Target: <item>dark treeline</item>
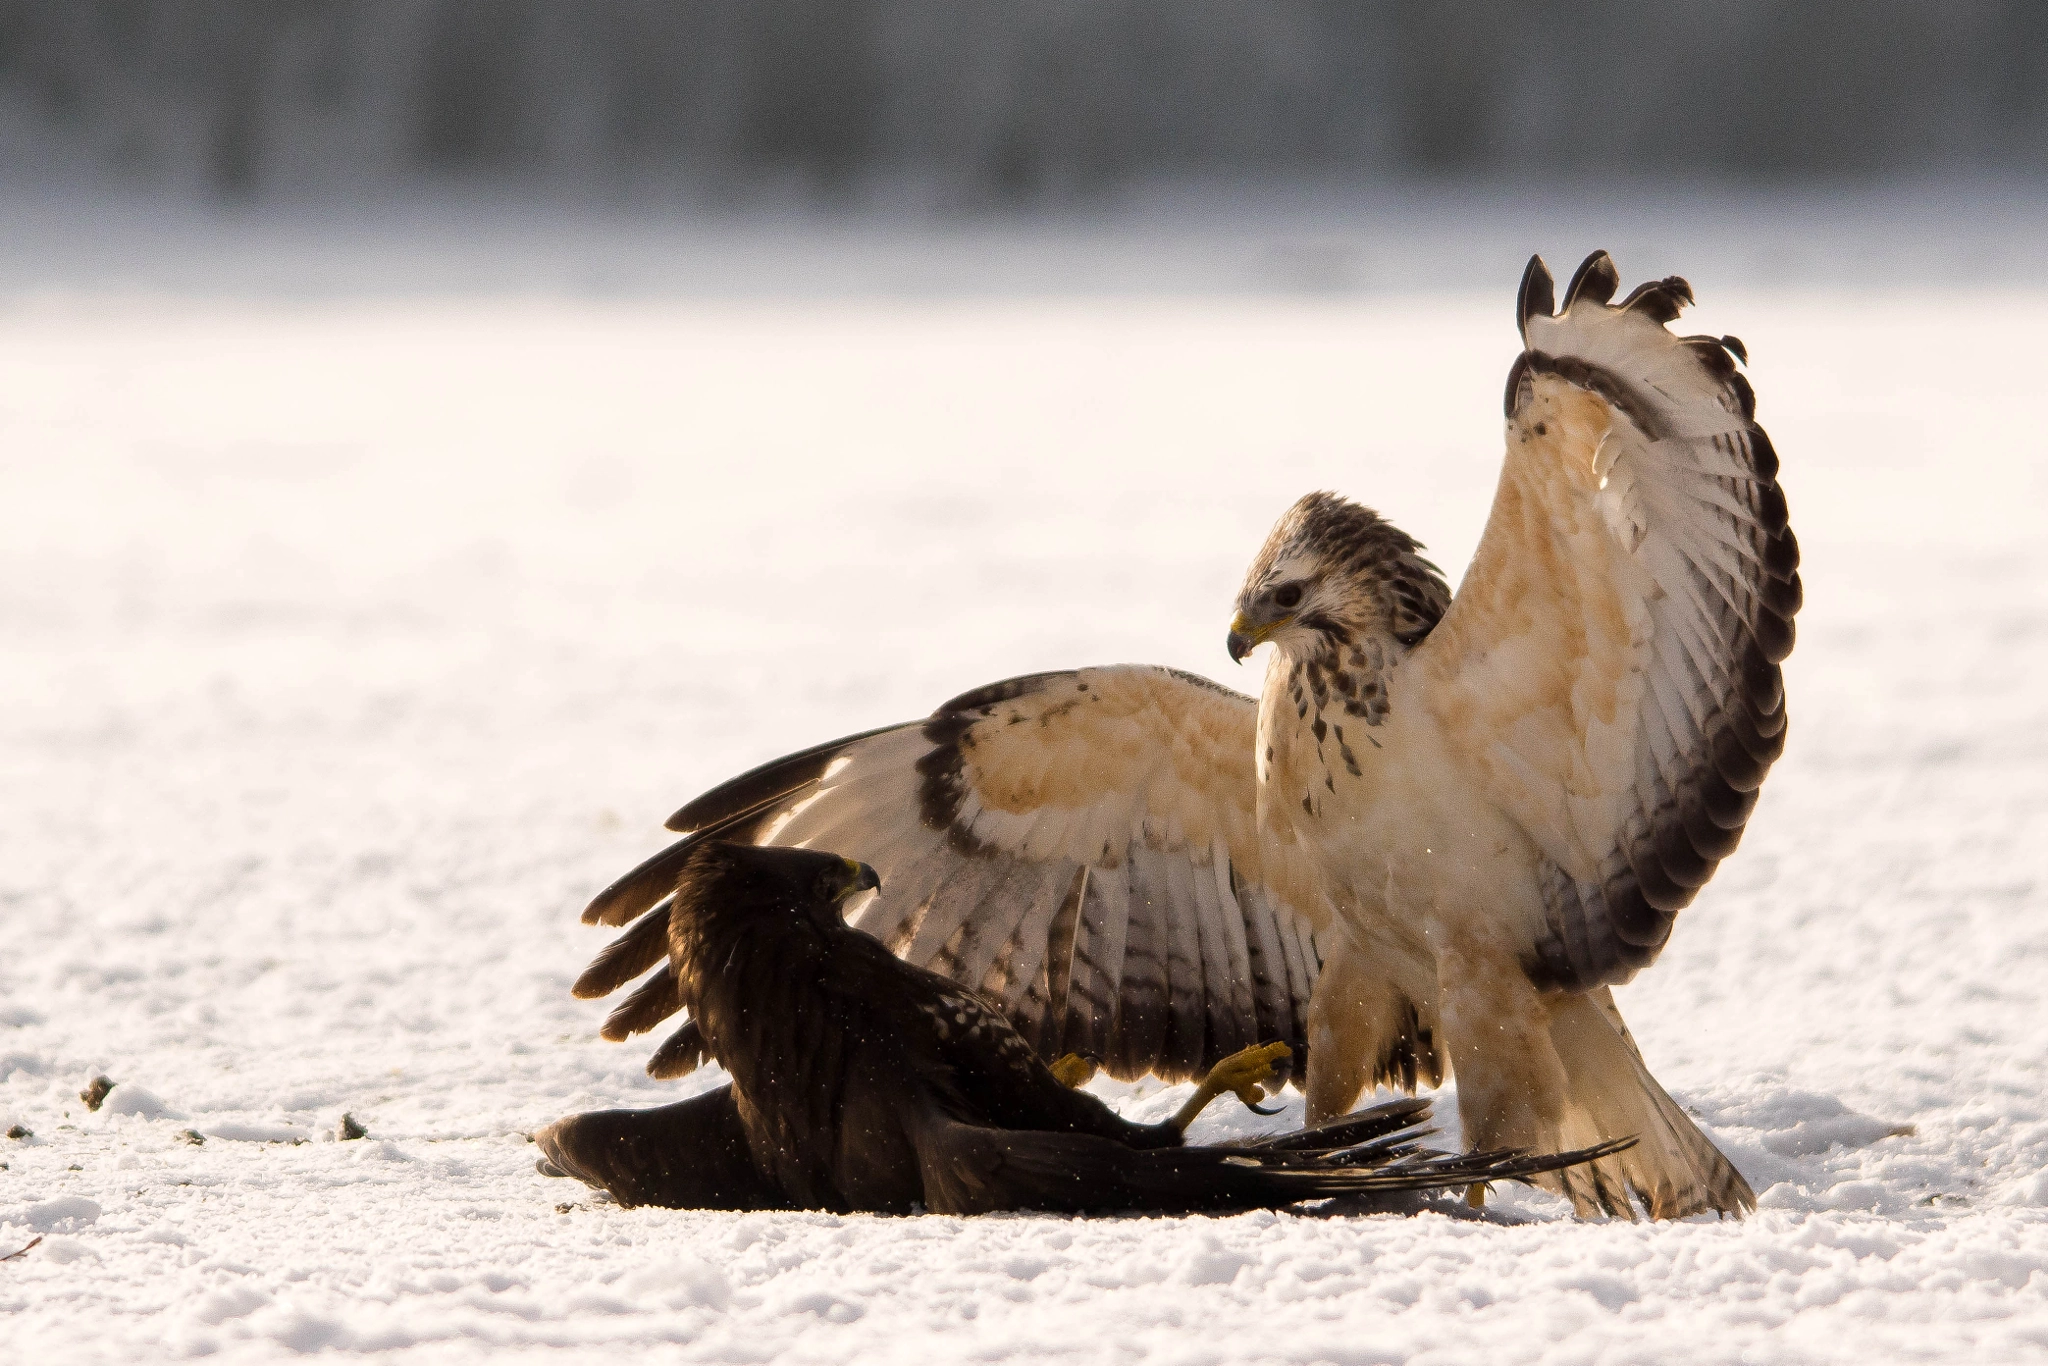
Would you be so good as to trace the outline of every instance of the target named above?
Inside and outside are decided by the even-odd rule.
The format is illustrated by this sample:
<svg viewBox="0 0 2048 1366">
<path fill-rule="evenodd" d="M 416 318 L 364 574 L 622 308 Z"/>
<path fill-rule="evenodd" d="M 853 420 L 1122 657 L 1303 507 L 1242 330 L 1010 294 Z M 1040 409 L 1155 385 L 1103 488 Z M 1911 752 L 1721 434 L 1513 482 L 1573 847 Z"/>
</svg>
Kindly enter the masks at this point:
<svg viewBox="0 0 2048 1366">
<path fill-rule="evenodd" d="M 922 185 L 941 204 L 1054 202 L 1147 178 L 1272 177 L 1354 184 L 1398 178 L 1566 175 L 1746 179 L 2048 173 L 2048 3 L 2038 0 L 1126 0 L 60 0 L 0 0 L 0 164 L 11 176 L 92 174 L 239 196 L 442 177 L 607 192 L 661 187 L 728 195 L 779 184 L 831 195 L 873 184 Z"/>
</svg>

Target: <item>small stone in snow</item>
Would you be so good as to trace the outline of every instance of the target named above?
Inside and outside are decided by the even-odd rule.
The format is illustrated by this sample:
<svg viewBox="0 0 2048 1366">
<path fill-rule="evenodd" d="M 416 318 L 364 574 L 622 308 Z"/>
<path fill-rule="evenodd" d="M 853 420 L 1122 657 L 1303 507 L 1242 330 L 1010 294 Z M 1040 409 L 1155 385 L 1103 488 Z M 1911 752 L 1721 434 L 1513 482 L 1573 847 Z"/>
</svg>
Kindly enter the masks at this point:
<svg viewBox="0 0 2048 1366">
<path fill-rule="evenodd" d="M 205 1142 L 205 1136 L 194 1129 L 187 1128 L 176 1136 L 184 1142 L 193 1146 L 202 1146 Z"/>
<path fill-rule="evenodd" d="M 9 1139 L 18 1140 L 26 1139 L 33 1136 L 32 1131 L 17 1122 L 7 1130 L 6 1135 Z"/>
<path fill-rule="evenodd" d="M 102 1075 L 94 1078 L 87 1089 L 79 1093 L 80 1098 L 86 1105 L 89 1111 L 97 1112 L 116 1085 L 110 1078 Z"/>
<path fill-rule="evenodd" d="M 367 1137 L 367 1130 L 347 1113 L 343 1113 L 339 1123 L 337 1133 L 338 1140 L 343 1141 L 359 1140 Z"/>
</svg>

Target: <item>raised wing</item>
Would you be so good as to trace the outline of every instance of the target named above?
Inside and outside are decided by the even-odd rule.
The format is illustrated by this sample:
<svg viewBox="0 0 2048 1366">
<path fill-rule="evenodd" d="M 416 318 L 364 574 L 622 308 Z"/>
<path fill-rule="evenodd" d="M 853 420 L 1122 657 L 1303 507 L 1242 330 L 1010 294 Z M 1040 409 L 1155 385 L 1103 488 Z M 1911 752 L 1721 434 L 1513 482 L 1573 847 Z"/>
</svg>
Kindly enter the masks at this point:
<svg viewBox="0 0 2048 1366">
<path fill-rule="evenodd" d="M 668 824 L 689 836 L 625 876 L 593 901 L 584 920 L 619 925 L 653 908 L 578 981 L 579 995 L 605 995 L 665 957 L 665 901 L 684 850 L 699 837 L 805 846 L 851 855 L 877 868 L 883 887 L 849 919 L 909 961 L 936 970 L 998 1002 L 1040 1054 L 1089 1053 L 1115 1076 L 1194 1077 L 1239 1048 L 1279 1038 L 1306 1057 L 1308 998 L 1320 964 L 1311 937 L 1325 905 L 1306 861 L 1262 851 L 1254 829 L 1256 702 L 1192 675 L 1140 665 L 1032 675 L 985 687 L 948 702 L 927 720 L 847 738 L 766 765 L 690 802 Z M 663 965 L 606 1023 L 608 1038 L 639 1032 L 681 1008 Z M 688 1026 L 649 1066 L 659 1076 L 695 1065 L 702 1048 Z"/>
<path fill-rule="evenodd" d="M 1754 393 L 1735 365 L 1747 356 L 1735 338 L 1674 336 L 1665 326 L 1693 296 L 1677 277 L 1646 284 L 1610 307 L 1619 279 L 1601 252 L 1582 264 L 1554 316 L 1549 273 L 1532 258 L 1518 306 L 1525 347 L 1507 382 L 1507 455 L 1489 526 L 1450 610 L 1416 655 L 1447 738 L 1490 798 L 1528 833 L 1545 855 L 1542 922 L 1528 926 L 1524 964 L 1539 984 L 1580 990 L 1624 981 L 1658 954 L 1672 923 L 1739 840 L 1765 775 L 1785 744 L 1786 710 L 1779 663 L 1789 654 L 1802 591 L 1775 451 L 1754 418 Z"/>
</svg>

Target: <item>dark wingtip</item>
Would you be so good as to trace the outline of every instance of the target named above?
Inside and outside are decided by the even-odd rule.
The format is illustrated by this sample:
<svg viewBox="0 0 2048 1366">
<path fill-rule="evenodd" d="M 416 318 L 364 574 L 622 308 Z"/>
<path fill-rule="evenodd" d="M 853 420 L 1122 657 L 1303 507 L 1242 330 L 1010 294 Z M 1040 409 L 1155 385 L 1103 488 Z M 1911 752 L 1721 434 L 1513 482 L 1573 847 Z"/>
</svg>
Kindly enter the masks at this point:
<svg viewBox="0 0 2048 1366">
<path fill-rule="evenodd" d="M 670 964 L 665 963 L 605 1019 L 599 1036 L 609 1042 L 617 1042 L 648 1030 L 684 1008 L 680 985 Z"/>
<path fill-rule="evenodd" d="M 673 1080 L 689 1075 L 702 1063 L 707 1053 L 705 1042 L 698 1022 L 693 1018 L 688 1020 L 658 1048 L 646 1064 L 645 1071 L 652 1079 Z"/>
<path fill-rule="evenodd" d="M 1644 283 L 1631 292 L 1620 306 L 1623 310 L 1637 312 L 1660 324 L 1670 323 L 1678 317 L 1683 308 L 1695 302 L 1689 282 L 1677 275 Z"/>
<path fill-rule="evenodd" d="M 647 912 L 629 931 L 604 949 L 575 982 L 571 993 L 579 999 L 593 999 L 605 996 L 651 967 L 668 953 L 669 903 L 664 903 Z"/>
<path fill-rule="evenodd" d="M 1607 304 L 1620 286 L 1618 272 L 1608 253 L 1603 250 L 1590 254 L 1582 263 L 1567 286 L 1563 307 L 1567 314 L 1583 298 L 1597 304 Z"/>
<path fill-rule="evenodd" d="M 1732 335 L 1725 335 L 1720 340 L 1723 347 L 1740 361 L 1746 365 L 1749 359 L 1746 347 L 1740 338 Z"/>
<path fill-rule="evenodd" d="M 1541 255 L 1531 255 L 1518 291 L 1517 306 L 1517 326 L 1526 342 L 1528 321 L 1539 313 L 1546 317 L 1554 316 L 1554 281 Z"/>
<path fill-rule="evenodd" d="M 677 833 L 711 833 L 734 828 L 771 810 L 780 801 L 816 780 L 843 751 L 863 741 L 902 727 L 893 724 L 837 739 L 770 761 L 725 782 L 680 808 L 666 821 L 666 828 Z"/>
<path fill-rule="evenodd" d="M 664 899 L 673 891 L 682 866 L 696 840 L 685 839 L 676 842 L 647 859 L 598 893 L 581 913 L 583 924 L 625 925 Z"/>
<path fill-rule="evenodd" d="M 933 712 L 931 720 L 955 717 L 1040 691 L 1056 681 L 1072 679 L 1078 670 L 1058 670 L 1019 676 L 975 688 L 948 700 Z"/>
<path fill-rule="evenodd" d="M 675 833 L 689 835 L 706 835 L 729 829 L 771 809 L 787 792 L 772 792 L 753 801 L 751 805 L 729 804 L 732 788 L 753 778 L 763 770 L 755 770 L 685 805 L 668 818 L 664 828 Z"/>
</svg>

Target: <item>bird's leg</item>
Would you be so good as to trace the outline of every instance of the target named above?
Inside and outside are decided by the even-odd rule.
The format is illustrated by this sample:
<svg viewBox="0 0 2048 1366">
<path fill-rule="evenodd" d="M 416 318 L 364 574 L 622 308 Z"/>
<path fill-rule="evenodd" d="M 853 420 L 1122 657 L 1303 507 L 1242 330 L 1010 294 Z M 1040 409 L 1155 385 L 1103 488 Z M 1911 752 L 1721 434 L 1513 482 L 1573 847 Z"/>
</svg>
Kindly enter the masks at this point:
<svg viewBox="0 0 2048 1366">
<path fill-rule="evenodd" d="M 1438 956 L 1440 1029 L 1458 1084 L 1459 1110 L 1467 1151 L 1497 1150 L 1550 1151 L 1558 1147 L 1568 1077 L 1549 1035 L 1549 1009 L 1500 945 L 1475 936 L 1438 933 L 1431 939 Z M 1468 1206 L 1484 1207 L 1485 1183 L 1474 1183 L 1466 1192 Z"/>
<path fill-rule="evenodd" d="M 1234 1093 L 1249 1108 L 1260 1114 L 1270 1114 L 1276 1111 L 1262 1109 L 1255 1103 L 1267 1094 L 1258 1084 L 1271 1078 L 1275 1059 L 1291 1056 L 1291 1049 L 1282 1041 L 1244 1049 L 1224 1059 L 1209 1070 L 1193 1094 L 1170 1122 L 1173 1127 L 1183 1132 L 1211 1101 L 1224 1093 Z"/>
<path fill-rule="evenodd" d="M 1079 1053 L 1067 1053 L 1050 1065 L 1050 1070 L 1061 1085 L 1071 1089 L 1078 1089 L 1091 1080 L 1099 1068 L 1099 1060 Z"/>
<path fill-rule="evenodd" d="M 1317 943 L 1325 958 L 1308 1005 L 1307 1038 L 1316 1042 L 1300 1083 L 1306 1102 L 1305 1125 L 1312 1126 L 1341 1118 L 1351 1112 L 1374 1084 L 1374 1062 L 1389 1055 L 1393 1045 L 1411 1033 L 1409 1001 L 1413 994 L 1396 985 L 1385 969 L 1389 954 L 1359 947 L 1350 933 L 1332 933 L 1329 948 Z M 1425 1050 L 1417 1047 L 1418 1063 Z"/>
</svg>

